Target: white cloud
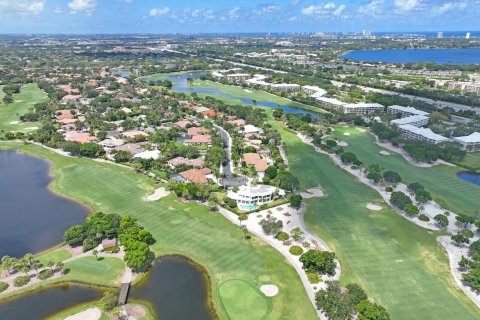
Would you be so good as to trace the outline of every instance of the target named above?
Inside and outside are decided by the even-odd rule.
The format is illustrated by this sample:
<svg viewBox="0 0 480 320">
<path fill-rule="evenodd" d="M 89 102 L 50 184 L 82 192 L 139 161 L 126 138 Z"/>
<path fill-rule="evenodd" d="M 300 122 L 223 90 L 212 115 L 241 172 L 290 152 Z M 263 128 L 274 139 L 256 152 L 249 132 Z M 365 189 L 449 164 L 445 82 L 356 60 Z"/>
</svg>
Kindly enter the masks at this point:
<svg viewBox="0 0 480 320">
<path fill-rule="evenodd" d="M 265 5 L 253 10 L 253 13 L 257 15 L 259 15 L 271 13 L 277 12 L 281 10 L 281 7 L 277 5 Z"/>
<path fill-rule="evenodd" d="M 334 16 L 338 16 L 341 15 L 344 10 L 345 10 L 346 6 L 347 5 L 341 4 L 343 5 L 339 5 L 337 9 L 332 13 Z"/>
<path fill-rule="evenodd" d="M 421 3 L 421 1 L 419 0 L 395 0 L 394 4 L 396 9 L 397 10 L 402 12 L 411 11 L 419 7 Z"/>
<path fill-rule="evenodd" d="M 148 16 L 153 17 L 163 16 L 169 13 L 170 12 L 170 8 L 168 7 L 165 7 L 161 8 L 152 8 L 149 12 Z"/>
<path fill-rule="evenodd" d="M 123 3 L 129 4 L 133 2 L 133 0 L 118 0 Z"/>
<path fill-rule="evenodd" d="M 435 15 L 441 15 L 446 13 L 446 12 L 458 10 L 458 11 L 463 10 L 467 8 L 468 4 L 465 0 L 461 2 L 450 2 L 444 3 L 440 6 L 435 8 L 433 8 L 432 13 Z"/>
<path fill-rule="evenodd" d="M 60 6 L 56 6 L 54 10 L 53 11 L 54 13 L 59 14 L 63 13 L 64 11 L 64 9 Z"/>
<path fill-rule="evenodd" d="M 382 0 L 374 0 L 369 3 L 361 6 L 358 9 L 358 13 L 359 13 L 363 15 L 375 15 L 381 12 L 383 7 L 384 1 Z"/>
<path fill-rule="evenodd" d="M 298 20 L 298 17 L 294 16 L 292 16 L 287 19 L 289 22 L 294 22 Z"/>
<path fill-rule="evenodd" d="M 228 11 L 228 15 L 230 19 L 234 20 L 239 18 L 240 9 L 239 7 L 235 7 Z"/>
<path fill-rule="evenodd" d="M 37 15 L 44 11 L 46 0 L 0 0 L 0 15 L 18 14 L 23 16 L 30 15 Z"/>
<path fill-rule="evenodd" d="M 196 9 L 192 11 L 191 16 L 194 18 L 202 18 L 205 20 L 210 20 L 215 18 L 215 15 L 213 10 L 211 9 Z"/>
<path fill-rule="evenodd" d="M 83 11 L 90 15 L 95 11 L 97 5 L 97 1 L 95 0 L 74 0 L 68 3 L 68 7 L 71 9 L 71 13 L 75 13 L 81 11 Z"/>
<path fill-rule="evenodd" d="M 331 14 L 337 16 L 341 14 L 347 6 L 343 4 L 337 7 L 335 3 L 333 2 L 327 2 L 327 3 L 315 5 L 311 5 L 306 7 L 303 7 L 301 10 L 302 15 L 310 16 L 313 15 L 326 15 Z"/>
</svg>

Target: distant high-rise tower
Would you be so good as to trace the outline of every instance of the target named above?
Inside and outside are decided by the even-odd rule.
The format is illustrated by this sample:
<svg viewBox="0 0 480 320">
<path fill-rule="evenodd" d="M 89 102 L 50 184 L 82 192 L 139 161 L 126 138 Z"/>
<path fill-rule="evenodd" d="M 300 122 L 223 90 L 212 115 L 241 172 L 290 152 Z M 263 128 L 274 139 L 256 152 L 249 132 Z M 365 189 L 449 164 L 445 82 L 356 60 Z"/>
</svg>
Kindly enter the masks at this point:
<svg viewBox="0 0 480 320">
<path fill-rule="evenodd" d="M 470 34 L 471 36 L 470 32 L 467 32 L 465 38 L 465 39 L 469 40 L 467 39 L 470 39 Z"/>
<path fill-rule="evenodd" d="M 443 32 L 437 32 L 437 38 L 439 39 L 443 38 Z"/>
</svg>

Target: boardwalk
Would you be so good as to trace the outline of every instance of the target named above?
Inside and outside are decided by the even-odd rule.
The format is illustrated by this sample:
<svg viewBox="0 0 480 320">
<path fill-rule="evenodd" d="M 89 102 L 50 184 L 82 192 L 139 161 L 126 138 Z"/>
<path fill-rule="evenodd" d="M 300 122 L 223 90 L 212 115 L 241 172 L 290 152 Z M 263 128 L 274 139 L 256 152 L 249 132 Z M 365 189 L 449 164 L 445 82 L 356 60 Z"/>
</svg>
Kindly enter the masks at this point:
<svg viewBox="0 0 480 320">
<path fill-rule="evenodd" d="M 130 287 L 130 283 L 122 283 L 118 301 L 118 305 L 122 306 L 126 304 Z"/>
</svg>

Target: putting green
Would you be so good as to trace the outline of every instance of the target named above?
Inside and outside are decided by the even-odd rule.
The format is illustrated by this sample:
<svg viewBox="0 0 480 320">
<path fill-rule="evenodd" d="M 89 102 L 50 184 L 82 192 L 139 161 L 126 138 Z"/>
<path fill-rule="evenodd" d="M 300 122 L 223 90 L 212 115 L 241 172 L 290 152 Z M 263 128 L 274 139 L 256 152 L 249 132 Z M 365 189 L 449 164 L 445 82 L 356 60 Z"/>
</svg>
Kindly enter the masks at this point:
<svg viewBox="0 0 480 320">
<path fill-rule="evenodd" d="M 110 257 L 100 258 L 98 260 L 92 256 L 84 257 L 72 261 L 65 264 L 65 270 L 70 269 L 65 278 L 66 281 L 71 280 L 89 283 L 111 285 L 120 280 L 125 270 L 125 265 L 122 259 Z"/>
<path fill-rule="evenodd" d="M 386 156 L 379 153 L 383 149 L 377 145 L 374 138 L 369 131 L 361 132 L 356 127 L 349 127 L 335 126 L 335 131 L 331 134 L 338 139 L 345 141 L 349 144 L 345 149 L 356 154 L 359 159 L 366 164 L 378 164 L 386 169 L 398 172 L 406 183 L 418 182 L 424 185 L 427 190 L 431 192 L 435 199 L 442 199 L 447 202 L 449 209 L 456 212 L 463 212 L 471 214 L 480 207 L 480 187 L 462 180 L 457 177 L 458 173 L 465 170 L 462 168 L 443 165 L 434 166 L 430 168 L 423 168 L 414 166 L 408 163 L 400 154 L 390 151 L 390 155 Z M 345 137 L 344 133 L 351 133 Z"/>
<path fill-rule="evenodd" d="M 261 291 L 248 282 L 240 279 L 232 279 L 221 283 L 219 287 L 219 292 L 222 303 L 227 312 L 228 315 L 231 320 L 258 320 L 265 319 L 269 312 L 271 305 L 270 299 L 261 293 Z M 255 310 L 255 313 L 248 313 L 244 311 L 252 309 Z"/>
</svg>

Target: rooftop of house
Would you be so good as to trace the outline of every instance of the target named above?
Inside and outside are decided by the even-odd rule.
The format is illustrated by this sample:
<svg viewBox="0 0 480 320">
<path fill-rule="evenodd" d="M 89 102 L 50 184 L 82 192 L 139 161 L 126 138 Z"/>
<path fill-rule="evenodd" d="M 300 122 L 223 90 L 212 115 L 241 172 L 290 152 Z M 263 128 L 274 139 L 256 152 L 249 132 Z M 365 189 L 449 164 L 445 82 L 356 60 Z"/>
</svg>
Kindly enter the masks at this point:
<svg viewBox="0 0 480 320">
<path fill-rule="evenodd" d="M 184 143 L 188 144 L 191 143 L 199 143 L 210 144 L 211 142 L 211 136 L 206 134 L 204 135 L 195 135 L 190 137 L 192 138 L 184 140 Z"/>
<path fill-rule="evenodd" d="M 181 157 L 175 157 L 177 158 L 170 159 L 167 163 L 172 166 L 175 167 L 182 165 L 188 165 L 196 167 L 200 167 L 204 166 L 205 161 L 201 157 L 193 159 L 189 159 Z"/>
<path fill-rule="evenodd" d="M 185 180 L 195 183 L 205 184 L 209 182 L 206 176 L 212 172 L 211 169 L 207 168 L 203 168 L 201 169 L 192 169 L 184 171 L 179 173 Z"/>
</svg>

